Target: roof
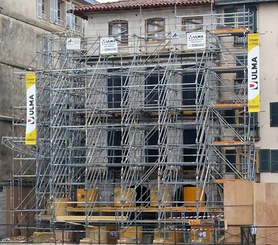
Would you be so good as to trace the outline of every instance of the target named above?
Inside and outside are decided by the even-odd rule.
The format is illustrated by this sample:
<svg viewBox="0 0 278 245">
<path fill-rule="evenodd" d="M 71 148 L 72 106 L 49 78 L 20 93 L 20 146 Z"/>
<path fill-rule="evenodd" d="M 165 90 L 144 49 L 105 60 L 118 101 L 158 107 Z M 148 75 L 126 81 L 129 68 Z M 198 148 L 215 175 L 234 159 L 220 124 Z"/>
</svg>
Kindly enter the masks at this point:
<svg viewBox="0 0 278 245">
<path fill-rule="evenodd" d="M 215 0 L 215 5 L 217 6 L 226 5 L 243 4 L 255 4 L 262 3 L 277 2 L 277 0 Z"/>
<path fill-rule="evenodd" d="M 119 10 L 123 10 L 140 9 L 157 8 L 175 6 L 188 6 L 205 5 L 210 4 L 214 2 L 214 0 L 126 0 L 124 1 L 101 3 L 93 4 L 79 7 L 74 10 L 74 14 L 81 17 L 86 19 L 88 14 L 98 12 L 110 11 Z"/>
</svg>

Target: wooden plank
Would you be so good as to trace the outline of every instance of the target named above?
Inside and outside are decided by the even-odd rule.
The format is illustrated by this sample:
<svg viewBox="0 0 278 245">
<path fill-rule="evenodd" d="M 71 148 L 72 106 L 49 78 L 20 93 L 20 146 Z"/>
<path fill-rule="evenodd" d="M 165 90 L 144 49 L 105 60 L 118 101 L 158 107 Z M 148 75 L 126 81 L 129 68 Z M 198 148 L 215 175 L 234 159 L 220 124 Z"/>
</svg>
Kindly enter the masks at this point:
<svg viewBox="0 0 278 245">
<path fill-rule="evenodd" d="M 238 226 L 245 225 L 252 225 L 253 221 L 253 205 L 243 205 L 241 206 L 225 207 L 224 211 L 224 215 L 226 222 L 227 220 L 228 225 L 240 225 Z"/>
<path fill-rule="evenodd" d="M 253 182 L 245 181 L 241 181 L 237 182 L 224 182 L 224 213 L 225 221 L 229 225 L 249 225 L 253 224 Z"/>
<path fill-rule="evenodd" d="M 276 183 L 258 183 L 255 185 L 254 192 L 254 196 L 255 204 L 254 211 L 255 209 L 254 219 L 255 225 L 270 226 L 277 226 L 278 224 L 277 216 L 278 210 L 278 198 L 277 200 L 278 192 L 278 184 Z"/>
<path fill-rule="evenodd" d="M 232 35 L 237 35 L 241 34 L 248 33 L 248 29 L 244 28 L 225 28 L 221 29 L 213 30 L 212 33 L 218 35 L 222 35 L 226 34 L 227 36 L 227 34 Z"/>
<path fill-rule="evenodd" d="M 224 206 L 237 205 L 237 206 L 246 205 L 253 205 L 253 187 L 254 183 L 250 181 L 239 181 L 237 182 L 225 182 L 224 185 Z"/>
<path fill-rule="evenodd" d="M 222 108 L 223 109 L 240 109 L 244 107 L 244 104 L 240 103 L 216 103 L 212 105 L 214 106 L 212 107 L 220 109 Z"/>
<path fill-rule="evenodd" d="M 195 115 L 196 113 L 196 111 L 194 110 L 188 110 L 190 111 L 183 110 L 182 113 L 182 115 L 187 116 Z"/>
<path fill-rule="evenodd" d="M 214 181 L 217 183 L 233 182 L 237 182 L 244 181 L 246 180 L 238 179 L 215 179 Z"/>
<path fill-rule="evenodd" d="M 229 140 L 225 141 L 215 141 L 214 140 L 213 145 L 226 146 L 238 146 L 238 145 L 240 146 L 245 144 L 244 142 L 240 141 L 232 141 Z"/>
</svg>

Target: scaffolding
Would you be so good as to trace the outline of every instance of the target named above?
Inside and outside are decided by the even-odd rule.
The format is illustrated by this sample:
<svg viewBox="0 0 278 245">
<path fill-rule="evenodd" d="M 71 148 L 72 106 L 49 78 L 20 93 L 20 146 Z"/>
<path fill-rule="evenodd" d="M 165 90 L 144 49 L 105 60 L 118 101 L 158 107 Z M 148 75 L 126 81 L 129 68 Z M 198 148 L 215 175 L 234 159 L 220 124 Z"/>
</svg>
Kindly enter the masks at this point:
<svg viewBox="0 0 278 245">
<path fill-rule="evenodd" d="M 50 229 L 56 242 L 62 229 L 72 234 L 69 240 L 99 244 L 115 243 L 122 244 L 182 244 L 199 241 L 206 243 L 215 242 L 221 238 L 223 226 L 223 182 L 229 179 L 238 180 L 243 179 L 254 180 L 256 171 L 256 151 L 254 144 L 256 137 L 255 115 L 247 112 L 247 69 L 246 36 L 252 29 L 251 20 L 253 16 L 248 12 L 229 14 L 238 16 L 240 23 L 232 22 L 226 25 L 230 15 L 212 14 L 201 16 L 210 21 L 201 25 L 206 35 L 206 48 L 191 50 L 187 48 L 180 33 L 152 37 L 156 42 L 147 43 L 150 36 L 145 34 L 129 37 L 128 45 L 119 45 L 117 54 L 106 55 L 100 54 L 100 38 L 82 38 L 80 50 L 66 49 L 67 39 L 74 37 L 72 33 L 38 35 L 37 71 L 37 147 L 24 146 L 24 131 L 26 108 L 22 99 L 15 107 L 14 137 L 3 139 L 4 143 L 15 150 L 14 162 L 20 161 L 21 169 L 15 170 L 11 186 L 17 186 L 21 190 L 26 181 L 36 189 L 29 194 L 35 198 L 28 201 L 34 205 L 25 212 L 33 212 L 31 219 L 35 220 L 37 231 Z M 12 207 L 14 216 L 17 212 L 24 212 L 22 205 Z M 193 16 L 176 16 L 176 23 L 182 23 L 181 19 Z M 18 83 L 24 83 L 24 74 L 20 73 Z"/>
</svg>

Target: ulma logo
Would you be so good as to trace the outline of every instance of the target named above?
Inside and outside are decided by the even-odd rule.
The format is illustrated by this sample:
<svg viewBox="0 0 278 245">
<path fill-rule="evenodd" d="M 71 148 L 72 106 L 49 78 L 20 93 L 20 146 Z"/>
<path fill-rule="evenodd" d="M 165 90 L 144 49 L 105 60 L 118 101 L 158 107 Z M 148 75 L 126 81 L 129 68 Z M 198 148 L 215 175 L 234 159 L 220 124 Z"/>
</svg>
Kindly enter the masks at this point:
<svg viewBox="0 0 278 245">
<path fill-rule="evenodd" d="M 34 124 L 34 117 L 29 117 L 27 121 L 28 121 L 28 124 Z"/>
<path fill-rule="evenodd" d="M 34 103 L 34 95 L 30 95 L 29 98 L 29 113 L 27 121 L 29 124 L 34 124 L 34 116 L 35 112 Z"/>
<path fill-rule="evenodd" d="M 193 34 L 195 35 L 191 35 L 190 34 L 189 39 L 203 39 L 204 37 L 204 35 L 202 34 L 197 34 L 199 35 Z"/>
<path fill-rule="evenodd" d="M 254 90 L 258 88 L 258 81 L 254 81 L 250 83 L 249 86 L 250 89 Z"/>
</svg>

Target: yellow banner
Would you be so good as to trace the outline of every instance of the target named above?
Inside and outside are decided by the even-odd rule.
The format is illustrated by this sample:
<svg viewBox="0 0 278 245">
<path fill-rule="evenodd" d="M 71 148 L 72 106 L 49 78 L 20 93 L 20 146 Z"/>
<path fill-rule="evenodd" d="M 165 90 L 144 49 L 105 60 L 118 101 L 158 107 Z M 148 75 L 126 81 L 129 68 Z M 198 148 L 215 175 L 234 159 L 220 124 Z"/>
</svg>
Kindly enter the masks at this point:
<svg viewBox="0 0 278 245">
<path fill-rule="evenodd" d="M 36 78 L 36 74 L 34 73 L 30 73 L 26 74 L 26 94 L 27 104 L 26 123 L 25 145 L 36 145 L 37 136 L 36 125 Z"/>
<path fill-rule="evenodd" d="M 254 33 L 252 34 L 248 34 L 248 52 L 252 50 L 253 48 L 258 47 L 260 43 L 259 40 L 259 35 L 258 33 Z"/>
<path fill-rule="evenodd" d="M 259 34 L 248 34 L 248 111 L 251 112 L 259 112 L 260 110 L 260 83 L 259 78 L 260 80 L 259 73 L 259 43 L 260 45 L 259 38 Z"/>
</svg>

